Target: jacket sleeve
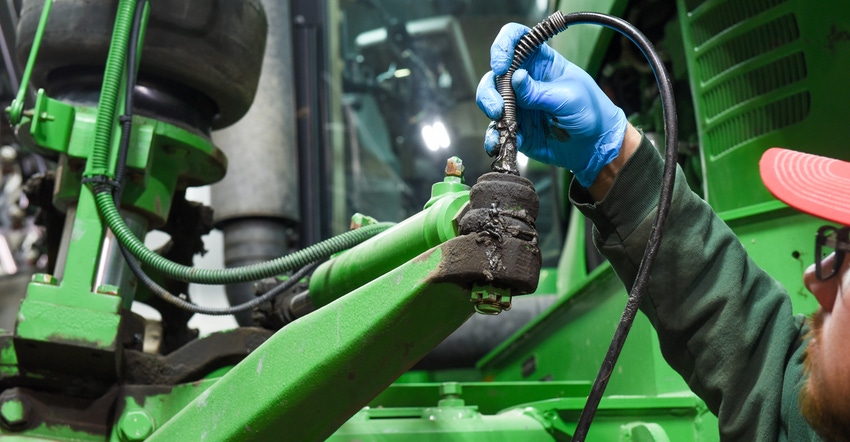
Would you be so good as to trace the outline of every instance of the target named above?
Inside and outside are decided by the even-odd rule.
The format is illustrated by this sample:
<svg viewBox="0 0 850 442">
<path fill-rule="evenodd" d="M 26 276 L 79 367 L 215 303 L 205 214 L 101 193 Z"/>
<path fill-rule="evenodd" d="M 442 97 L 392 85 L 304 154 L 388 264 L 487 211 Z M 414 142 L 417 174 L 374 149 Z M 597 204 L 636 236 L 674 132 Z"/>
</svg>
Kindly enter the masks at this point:
<svg viewBox="0 0 850 442">
<path fill-rule="evenodd" d="M 691 191 L 680 169 L 677 174 L 671 210 L 667 219 L 662 242 L 641 307 L 658 333 L 662 352 L 668 362 L 718 417 L 722 440 L 774 440 L 783 432 L 780 414 L 786 365 L 800 345 L 801 321 L 793 317 L 790 300 L 782 286 L 752 262 L 737 237 L 700 197 Z M 627 288 L 632 287 L 655 217 L 664 162 L 645 137 L 639 148 L 618 175 L 612 188 L 603 200 L 594 204 L 583 188 L 573 181 L 570 191 L 570 199 L 594 224 L 594 242 L 601 253 L 607 257 Z"/>
</svg>

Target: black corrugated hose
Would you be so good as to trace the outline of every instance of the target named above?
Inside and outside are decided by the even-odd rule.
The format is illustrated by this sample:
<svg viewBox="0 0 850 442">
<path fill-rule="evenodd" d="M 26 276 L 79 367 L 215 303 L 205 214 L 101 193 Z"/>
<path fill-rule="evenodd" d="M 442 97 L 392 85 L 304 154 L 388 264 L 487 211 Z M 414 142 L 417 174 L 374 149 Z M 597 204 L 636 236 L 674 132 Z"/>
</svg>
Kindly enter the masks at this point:
<svg viewBox="0 0 850 442">
<path fill-rule="evenodd" d="M 636 28 L 625 20 L 604 14 L 591 12 L 566 13 L 556 12 L 536 26 L 520 40 L 515 50 L 513 62 L 507 73 L 497 79 L 497 88 L 505 103 L 503 118 L 499 123 L 500 130 L 512 132 L 505 135 L 500 134 L 500 138 L 511 140 L 508 146 L 503 145 L 502 149 L 515 149 L 511 152 L 500 152 L 498 161 L 503 158 L 509 160 L 516 157 L 515 131 L 516 125 L 515 95 L 511 85 L 511 77 L 529 55 L 548 39 L 572 25 L 581 24 L 595 24 L 610 28 L 624 35 L 637 45 L 650 64 L 655 75 L 663 107 L 665 140 L 665 162 L 658 208 L 649 239 L 625 308 L 608 350 L 598 373 L 578 422 L 572 441 L 584 441 L 594 416 L 637 312 L 643 295 L 647 288 L 650 274 L 662 240 L 664 226 L 671 203 L 677 163 L 678 125 L 672 84 L 662 60 L 649 40 Z"/>
</svg>

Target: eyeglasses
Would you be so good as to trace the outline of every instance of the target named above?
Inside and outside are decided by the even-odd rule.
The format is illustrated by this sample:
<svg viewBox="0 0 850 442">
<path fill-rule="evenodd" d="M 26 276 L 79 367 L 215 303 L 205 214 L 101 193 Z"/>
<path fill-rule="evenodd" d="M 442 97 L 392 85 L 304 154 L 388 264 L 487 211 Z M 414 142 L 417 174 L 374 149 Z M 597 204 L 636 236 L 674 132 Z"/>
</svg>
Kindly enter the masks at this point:
<svg viewBox="0 0 850 442">
<path fill-rule="evenodd" d="M 816 236 L 815 255 L 815 272 L 818 280 L 825 281 L 836 275 L 843 263 L 845 256 L 850 250 L 850 227 L 837 228 L 832 226 L 823 226 L 818 229 Z M 833 252 L 835 256 L 830 266 L 825 265 L 824 262 Z"/>
</svg>

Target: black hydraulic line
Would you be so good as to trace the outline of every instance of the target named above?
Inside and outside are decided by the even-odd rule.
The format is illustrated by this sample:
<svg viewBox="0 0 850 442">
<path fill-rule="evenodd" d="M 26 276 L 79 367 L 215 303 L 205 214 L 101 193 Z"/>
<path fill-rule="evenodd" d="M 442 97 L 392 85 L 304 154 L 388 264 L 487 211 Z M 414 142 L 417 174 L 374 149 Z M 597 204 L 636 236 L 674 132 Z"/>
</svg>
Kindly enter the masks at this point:
<svg viewBox="0 0 850 442">
<path fill-rule="evenodd" d="M 591 423 L 638 310 L 642 298 L 648 286 L 650 273 L 660 247 L 665 223 L 671 205 L 677 162 L 678 125 L 672 83 L 660 57 L 649 40 L 636 28 L 625 20 L 604 14 L 591 12 L 581 12 L 564 15 L 558 11 L 534 28 L 519 41 L 514 56 L 514 62 L 508 72 L 497 80 L 497 87 L 505 102 L 504 123 L 500 119 L 500 140 L 503 130 L 511 131 L 515 144 L 515 97 L 510 82 L 510 77 L 523 61 L 547 39 L 571 25 L 582 24 L 595 24 L 610 28 L 624 35 L 637 45 L 649 62 L 657 81 L 664 115 L 665 149 L 665 162 L 658 206 L 648 242 L 624 311 L 581 414 L 572 440 L 580 442 L 585 440 Z M 505 161 L 510 161 L 510 157 L 504 158 L 505 152 L 501 152 L 497 161 L 506 173 L 515 173 Z"/>
<path fill-rule="evenodd" d="M 127 72 L 124 111 L 119 118 L 121 125 L 121 134 L 114 178 L 115 184 L 113 195 L 117 207 L 120 208 L 125 178 L 126 164 L 132 130 L 133 93 L 135 88 L 138 56 L 138 48 L 141 31 L 141 25 L 147 0 L 141 0 L 136 4 L 129 42 L 127 61 Z"/>
<path fill-rule="evenodd" d="M 666 219 L 671 205 L 678 157 L 678 124 L 673 86 L 663 62 L 649 39 L 636 28 L 625 20 L 599 13 L 581 12 L 565 16 L 568 25 L 587 23 L 605 26 L 621 33 L 637 45 L 650 64 L 654 73 L 662 102 L 665 139 L 665 162 L 657 210 L 646 248 L 621 319 L 578 422 L 573 440 L 580 442 L 585 439 L 588 430 L 637 312 L 642 298 L 647 289 L 652 268 L 660 248 Z"/>
<path fill-rule="evenodd" d="M 229 315 L 249 310 L 271 300 L 280 294 L 293 287 L 302 279 L 310 275 L 323 261 L 316 261 L 303 267 L 282 283 L 260 296 L 239 305 L 228 307 L 211 307 L 201 306 L 190 302 L 178 296 L 173 295 L 146 275 L 129 251 L 122 247 L 121 250 L 131 270 L 142 283 L 161 299 L 181 309 L 200 314 L 215 316 Z"/>
</svg>

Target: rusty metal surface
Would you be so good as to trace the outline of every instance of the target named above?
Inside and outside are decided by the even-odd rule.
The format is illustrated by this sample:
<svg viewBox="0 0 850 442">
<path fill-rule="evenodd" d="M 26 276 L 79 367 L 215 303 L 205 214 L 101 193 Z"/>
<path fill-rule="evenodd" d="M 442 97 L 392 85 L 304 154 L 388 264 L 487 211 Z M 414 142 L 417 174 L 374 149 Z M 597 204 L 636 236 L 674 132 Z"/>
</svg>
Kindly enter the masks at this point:
<svg viewBox="0 0 850 442">
<path fill-rule="evenodd" d="M 526 178 L 515 175 L 491 172 L 481 176 L 470 191 L 470 202 L 472 209 L 491 208 L 495 205 L 498 210 L 526 210 L 526 215 L 535 220 L 538 214 L 539 200 L 532 182 Z"/>
<path fill-rule="evenodd" d="M 0 398 L 0 402 L 15 400 L 22 402 L 24 407 L 23 417 L 12 425 L 0 421 L 1 425 L 7 430 L 21 432 L 34 429 L 44 424 L 57 427 L 64 427 L 72 431 L 104 436 L 109 435 L 111 411 L 118 395 L 118 388 L 113 388 L 97 398 L 83 398 L 54 394 L 47 392 L 15 387 L 4 390 Z"/>
<path fill-rule="evenodd" d="M 191 342 L 165 356 L 130 350 L 124 351 L 124 382 L 132 384 L 151 385 L 171 385 L 198 380 L 215 369 L 237 364 L 272 335 L 272 331 L 260 328 L 244 327 L 214 334 Z"/>
<path fill-rule="evenodd" d="M 541 264 L 540 251 L 528 242 L 514 238 L 506 237 L 499 241 L 484 233 L 477 233 L 456 238 L 442 245 L 443 259 L 432 278 L 436 281 L 449 282 L 471 289 L 474 284 L 491 284 L 495 286 L 510 288 L 512 296 L 534 292 L 537 286 Z"/>
<path fill-rule="evenodd" d="M 442 245 L 445 257 L 439 269 L 449 281 L 465 284 L 490 284 L 511 289 L 511 295 L 530 293 L 536 289 L 542 261 L 535 224 L 539 208 L 539 200 L 532 183 L 528 180 L 516 175 L 500 173 L 489 173 L 481 176 L 470 192 L 470 208 L 459 222 L 460 233 L 467 238 L 462 241 L 450 241 Z"/>
<path fill-rule="evenodd" d="M 17 407 L 13 413 L 0 414 L 0 429 L 25 436 L 58 438 L 65 440 L 105 440 L 114 433 L 117 417 L 121 415 L 130 396 L 137 405 L 144 408 L 147 398 L 158 397 L 160 402 L 152 403 L 149 412 L 161 413 L 160 420 L 183 407 L 209 385 L 201 379 L 216 369 L 237 364 L 273 335 L 271 331 L 258 328 L 241 328 L 235 330 L 214 334 L 186 345 L 166 356 L 145 353 L 129 348 L 138 348 L 134 332 L 124 334 L 127 347 L 123 351 L 123 368 L 119 378 L 75 377 L 54 372 L 22 371 L 18 373 L 5 372 L 0 381 L 0 406 L 13 401 Z M 55 358 L 70 367 L 75 367 L 74 346 L 50 342 Z M 10 344 L 13 336 L 0 336 L 0 341 Z M 161 409 L 157 408 L 160 403 L 168 405 Z M 137 327 L 128 327 L 129 332 Z M 179 390 L 179 394 L 170 394 Z"/>
</svg>

